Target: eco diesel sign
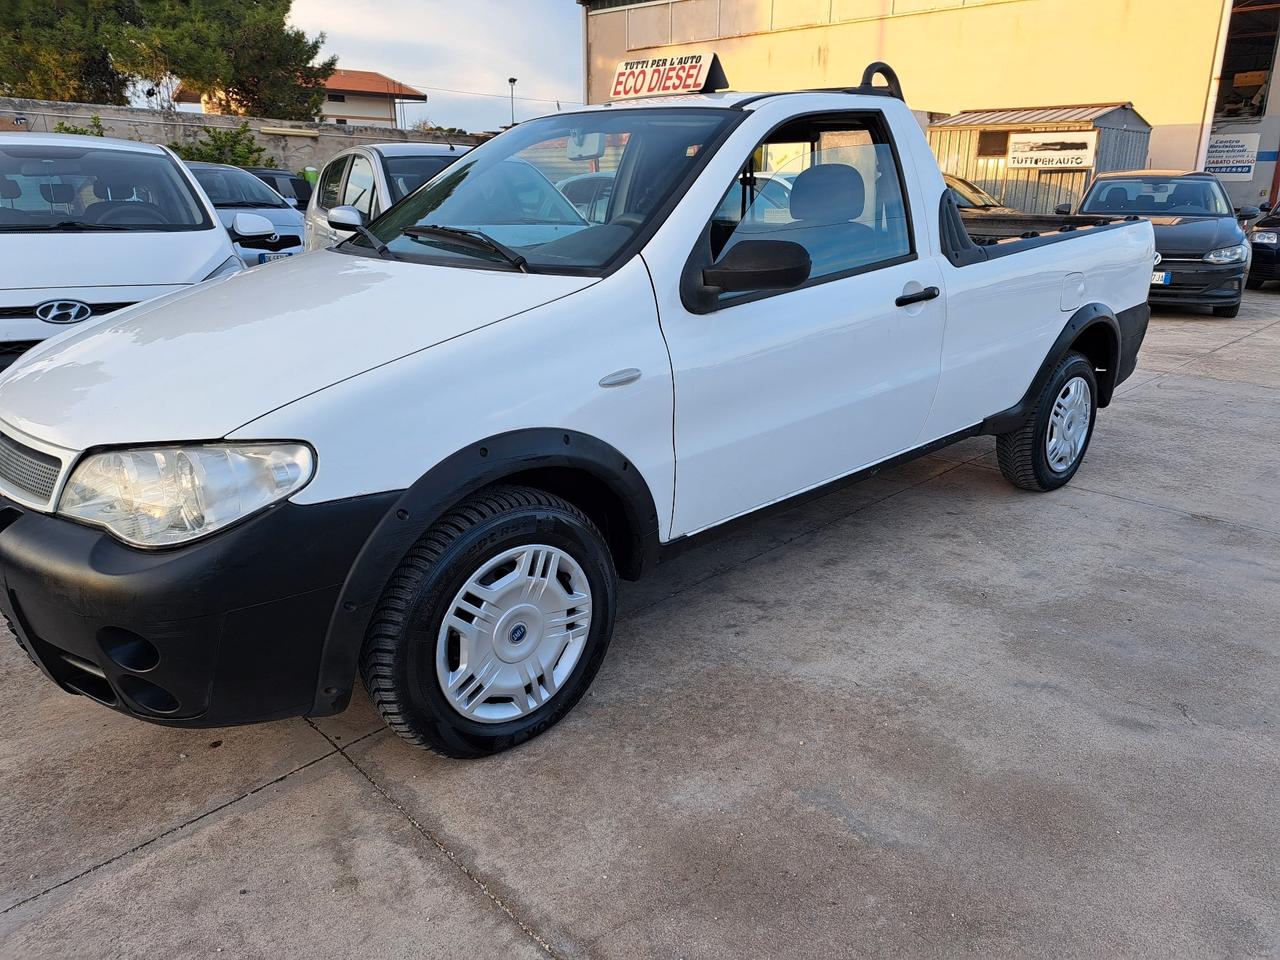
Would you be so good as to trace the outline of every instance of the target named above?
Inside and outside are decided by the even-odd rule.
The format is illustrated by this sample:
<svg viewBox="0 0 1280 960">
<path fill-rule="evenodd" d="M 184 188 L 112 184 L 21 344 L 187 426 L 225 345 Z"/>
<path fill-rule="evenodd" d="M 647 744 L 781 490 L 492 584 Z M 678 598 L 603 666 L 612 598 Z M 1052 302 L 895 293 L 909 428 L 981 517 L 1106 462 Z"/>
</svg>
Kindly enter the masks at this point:
<svg viewBox="0 0 1280 960">
<path fill-rule="evenodd" d="M 1012 133 L 1009 138 L 1007 160 L 1008 167 L 1012 169 L 1040 169 L 1047 170 L 1088 169 L 1094 165 L 1097 137 L 1096 131 L 1050 131 L 1027 133 Z"/>
<path fill-rule="evenodd" d="M 611 89 L 610 99 L 626 99 L 640 97 L 703 92 L 720 89 L 728 86 L 715 53 L 702 52 L 682 55 L 628 60 L 619 62 Z"/>
<path fill-rule="evenodd" d="M 1225 181 L 1249 181 L 1253 180 L 1261 134 L 1253 133 L 1242 134 L 1212 134 L 1209 139 L 1207 154 L 1204 169 Z"/>
</svg>

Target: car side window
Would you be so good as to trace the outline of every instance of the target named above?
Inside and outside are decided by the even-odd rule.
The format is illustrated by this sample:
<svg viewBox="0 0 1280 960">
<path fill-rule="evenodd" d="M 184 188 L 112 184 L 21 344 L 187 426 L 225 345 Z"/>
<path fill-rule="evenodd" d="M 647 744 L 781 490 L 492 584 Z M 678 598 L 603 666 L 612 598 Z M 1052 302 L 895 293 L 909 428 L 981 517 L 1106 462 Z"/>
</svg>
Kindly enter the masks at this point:
<svg viewBox="0 0 1280 960">
<path fill-rule="evenodd" d="M 718 263 L 733 246 L 748 240 L 786 240 L 802 245 L 812 261 L 810 282 L 902 262 L 915 256 L 901 172 L 883 116 L 879 114 L 811 116 L 779 128 L 759 144 L 724 195 L 711 224 L 712 257 Z M 743 293 L 722 294 L 721 301 L 733 301 Z"/>
<path fill-rule="evenodd" d="M 367 218 L 371 217 L 375 206 L 376 192 L 373 167 L 369 160 L 361 155 L 355 155 L 352 160 L 343 197 L 343 204 L 352 206 L 364 213 Z"/>
<path fill-rule="evenodd" d="M 320 209 L 327 210 L 339 205 L 341 201 L 343 179 L 350 157 L 341 157 L 331 162 L 323 171 L 319 183 L 317 202 Z"/>
</svg>

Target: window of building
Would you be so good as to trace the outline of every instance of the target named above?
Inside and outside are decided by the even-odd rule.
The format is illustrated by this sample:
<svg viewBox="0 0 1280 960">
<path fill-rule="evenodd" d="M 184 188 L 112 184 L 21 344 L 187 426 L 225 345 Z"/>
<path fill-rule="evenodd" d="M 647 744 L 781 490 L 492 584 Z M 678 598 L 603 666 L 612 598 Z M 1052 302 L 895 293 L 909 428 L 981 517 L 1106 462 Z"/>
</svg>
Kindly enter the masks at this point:
<svg viewBox="0 0 1280 960">
<path fill-rule="evenodd" d="M 1224 56 L 1215 115 L 1224 118 L 1256 118 L 1264 115 L 1273 65 L 1275 61 L 1280 10 L 1273 4 L 1248 8 L 1238 7 L 1232 11 Z"/>
<path fill-rule="evenodd" d="M 346 98 L 344 94 L 330 93 L 326 97 L 329 102 L 345 102 Z"/>
<path fill-rule="evenodd" d="M 984 130 L 978 132 L 977 157 L 1007 157 L 1009 137 L 1009 131 Z"/>
<path fill-rule="evenodd" d="M 344 118 L 337 118 L 334 122 L 338 125 L 347 125 L 348 121 Z"/>
</svg>

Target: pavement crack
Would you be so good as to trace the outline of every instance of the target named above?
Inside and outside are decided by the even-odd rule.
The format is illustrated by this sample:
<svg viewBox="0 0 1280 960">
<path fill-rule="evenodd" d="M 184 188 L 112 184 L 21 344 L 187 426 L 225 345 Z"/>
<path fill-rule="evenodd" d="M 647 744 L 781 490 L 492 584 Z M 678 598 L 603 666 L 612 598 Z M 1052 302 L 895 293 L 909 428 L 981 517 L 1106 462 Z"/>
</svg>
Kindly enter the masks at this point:
<svg viewBox="0 0 1280 960">
<path fill-rule="evenodd" d="M 507 902 L 492 889 L 486 880 L 473 870 L 434 833 L 393 796 L 359 763 L 345 751 L 352 745 L 383 730 L 376 730 L 345 746 L 338 746 L 308 719 L 308 723 L 335 746 L 335 751 L 347 761 L 403 818 L 417 833 L 433 845 L 448 861 L 481 890 L 483 894 L 550 958 L 560 960 L 549 942 L 535 931 L 532 926 L 518 915 Z"/>
<path fill-rule="evenodd" d="M 245 792 L 125 850 L 88 867 L 78 873 L 10 905 L 0 910 L 0 916 L 5 915 L 75 882 L 103 868 L 143 850 L 156 843 L 239 803 L 340 752 L 336 748 L 325 753 Z"/>
</svg>

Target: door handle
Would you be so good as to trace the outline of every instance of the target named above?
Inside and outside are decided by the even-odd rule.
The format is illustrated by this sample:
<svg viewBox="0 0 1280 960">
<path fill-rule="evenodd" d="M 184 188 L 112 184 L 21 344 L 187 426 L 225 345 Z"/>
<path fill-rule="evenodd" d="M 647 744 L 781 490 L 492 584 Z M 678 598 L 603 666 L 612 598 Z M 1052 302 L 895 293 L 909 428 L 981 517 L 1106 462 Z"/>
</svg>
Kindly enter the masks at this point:
<svg viewBox="0 0 1280 960">
<path fill-rule="evenodd" d="M 905 307 L 914 304 L 932 300 L 940 296 L 940 289 L 935 286 L 928 286 L 917 292 L 909 294 L 904 294 L 896 298 L 895 305 L 899 307 Z"/>
</svg>

